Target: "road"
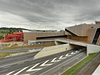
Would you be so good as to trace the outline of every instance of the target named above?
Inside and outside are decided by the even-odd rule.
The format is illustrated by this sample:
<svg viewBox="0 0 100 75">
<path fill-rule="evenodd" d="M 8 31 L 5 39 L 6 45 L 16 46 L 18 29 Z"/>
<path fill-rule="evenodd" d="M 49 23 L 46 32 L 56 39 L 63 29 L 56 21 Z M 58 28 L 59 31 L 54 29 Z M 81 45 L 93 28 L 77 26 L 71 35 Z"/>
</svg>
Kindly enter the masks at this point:
<svg viewBox="0 0 100 75">
<path fill-rule="evenodd" d="M 67 70 L 68 68 L 69 70 L 69 66 L 70 67 L 79 61 L 87 55 L 83 52 L 81 53 L 80 53 L 74 56 L 72 56 L 68 58 L 62 60 L 57 63 L 54 64 L 49 67 L 43 69 L 39 71 L 34 73 L 34 75 L 48 75 L 46 74 L 51 75 L 61 75 L 61 73 Z M 33 75 L 32 73 L 31 75 Z"/>
<path fill-rule="evenodd" d="M 17 61 L 9 65 L 9 64 L 6 63 L 8 62 L 4 63 L 8 65 L 4 66 L 2 66 L 3 64 L 3 62 L 1 66 L 0 64 L 1 69 L 0 67 L 0 75 L 39 75 L 43 74 L 43 75 L 55 66 L 56 66 L 62 63 L 67 60 L 68 63 L 71 59 L 72 60 L 77 59 L 74 61 L 78 61 L 83 58 L 80 57 L 85 56 L 85 53 L 80 51 L 71 50 L 69 51 L 68 51 L 60 53 L 53 55 L 38 59 L 29 58 L 27 59 L 28 58 L 24 58 L 28 60 L 25 61 L 21 60 L 22 61 Z M 70 65 L 72 66 L 72 62 L 67 64 L 69 68 L 69 64 Z M 19 58 L 21 59 L 24 57 Z M 18 58 L 17 58 L 18 60 L 20 59 Z M 34 58 L 34 55 L 33 56 Z M 11 61 L 12 63 L 12 60 Z M 55 71 L 56 73 L 56 70 Z"/>
<path fill-rule="evenodd" d="M 99 65 L 100 63 L 100 54 L 98 55 L 90 62 L 77 73 L 76 75 L 92 75 L 92 74 L 96 69 Z"/>
<path fill-rule="evenodd" d="M 32 52 L 30 53 L 19 55 L 14 56 L 5 58 L 0 60 L 0 68 L 5 66 L 8 65 L 6 66 L 17 63 L 20 62 L 18 63 L 23 62 L 28 60 L 32 60 L 33 58 L 38 52 Z"/>
</svg>

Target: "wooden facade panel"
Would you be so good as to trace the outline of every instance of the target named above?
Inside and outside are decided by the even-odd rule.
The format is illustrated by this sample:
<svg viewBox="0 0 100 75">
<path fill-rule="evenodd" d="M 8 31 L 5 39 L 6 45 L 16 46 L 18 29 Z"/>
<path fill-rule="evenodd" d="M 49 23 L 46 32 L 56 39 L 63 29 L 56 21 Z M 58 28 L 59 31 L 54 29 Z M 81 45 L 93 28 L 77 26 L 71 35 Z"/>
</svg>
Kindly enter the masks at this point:
<svg viewBox="0 0 100 75">
<path fill-rule="evenodd" d="M 98 38 L 97 44 L 100 45 L 100 34 L 99 36 L 99 40 Z"/>
<path fill-rule="evenodd" d="M 88 43 L 92 43 L 94 37 L 96 32 L 96 29 L 92 28 L 93 29 L 89 29 L 87 32 L 89 33 L 87 33 L 88 39 Z"/>
<path fill-rule="evenodd" d="M 88 31 L 89 29 L 93 29 L 100 28 L 100 24 L 80 24 L 82 25 L 77 25 L 70 27 L 65 28 L 68 29 L 73 32 L 77 34 L 79 36 L 88 36 Z"/>
<path fill-rule="evenodd" d="M 29 39 L 30 40 L 36 40 L 36 36 L 37 37 L 50 36 L 56 36 L 65 35 L 65 33 L 63 32 L 25 32 L 24 35 L 24 43 L 27 43 Z"/>
<path fill-rule="evenodd" d="M 66 28 L 76 34 L 81 36 L 82 30 L 82 26 L 80 25 L 76 25 L 74 26 Z"/>
<path fill-rule="evenodd" d="M 83 37 L 79 36 L 69 36 L 71 35 L 67 36 L 67 38 L 73 40 L 77 41 L 88 42 L 88 37 L 86 36 Z"/>
</svg>

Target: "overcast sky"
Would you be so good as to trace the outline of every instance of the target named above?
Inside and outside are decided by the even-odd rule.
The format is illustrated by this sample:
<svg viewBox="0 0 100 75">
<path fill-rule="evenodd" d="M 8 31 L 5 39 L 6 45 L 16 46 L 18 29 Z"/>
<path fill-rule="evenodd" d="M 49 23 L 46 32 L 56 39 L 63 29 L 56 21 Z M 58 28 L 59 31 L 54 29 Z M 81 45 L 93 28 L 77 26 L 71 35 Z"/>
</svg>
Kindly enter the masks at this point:
<svg viewBox="0 0 100 75">
<path fill-rule="evenodd" d="M 32 29 L 52 29 L 56 30 L 65 29 L 63 28 L 68 27 L 76 24 L 87 23 L 94 23 L 95 20 L 100 21 L 100 0 L 0 0 L 0 27 L 18 27 Z"/>
</svg>

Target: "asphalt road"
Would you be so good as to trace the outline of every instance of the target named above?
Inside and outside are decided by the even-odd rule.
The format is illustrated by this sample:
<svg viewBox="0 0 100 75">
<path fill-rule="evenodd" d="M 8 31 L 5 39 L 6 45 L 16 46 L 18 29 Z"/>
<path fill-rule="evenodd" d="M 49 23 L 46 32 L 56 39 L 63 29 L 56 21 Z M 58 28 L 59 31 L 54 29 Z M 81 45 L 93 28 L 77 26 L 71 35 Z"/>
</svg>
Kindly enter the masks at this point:
<svg viewBox="0 0 100 75">
<path fill-rule="evenodd" d="M 5 65 L 7 66 L 3 66 L 2 67 L 3 63 L 1 63 L 0 68 L 1 66 L 0 71 L 0 75 L 37 75 L 46 74 L 44 73 L 51 69 L 55 66 L 56 66 L 62 63 L 66 60 L 69 60 L 66 62 L 70 62 L 68 61 L 76 59 L 75 62 L 77 60 L 78 62 L 81 58 L 80 57 L 84 56 L 85 53 L 80 51 L 71 50 L 69 51 L 68 51 L 60 53 L 53 55 L 38 59 L 31 58 L 29 57 L 33 57 L 31 56 L 24 58 L 24 56 L 20 57 L 21 56 L 17 56 L 20 58 L 15 58 L 17 57 L 14 58 L 18 60 L 20 59 L 20 61 L 18 61 L 14 62 L 14 60 L 9 61 L 9 63 L 12 63 L 10 64 L 6 63 L 8 62 L 4 63 L 4 65 Z M 70 63 L 68 63 L 68 65 L 73 65 Z M 34 58 L 34 54 L 32 54 L 33 55 Z M 13 61 L 14 63 L 11 62 Z"/>
<path fill-rule="evenodd" d="M 0 68 L 4 67 L 5 66 L 11 65 L 16 63 L 20 63 L 28 60 L 32 60 L 33 58 L 38 52 L 30 52 L 32 53 L 28 53 L 20 55 L 13 56 L 1 59 L 0 62 Z"/>
<path fill-rule="evenodd" d="M 39 71 L 32 74 L 30 75 L 48 75 L 46 74 L 51 75 L 61 75 L 62 71 L 63 72 L 73 65 L 86 56 L 87 55 L 83 52 L 78 54 L 77 53 L 74 57 L 73 55 L 67 58 L 62 60 L 57 63 L 54 63 L 54 64 Z"/>
<path fill-rule="evenodd" d="M 100 63 L 100 54 L 98 55 L 90 62 L 77 73 L 76 75 L 92 75 L 92 74 L 96 69 L 99 65 Z"/>
</svg>

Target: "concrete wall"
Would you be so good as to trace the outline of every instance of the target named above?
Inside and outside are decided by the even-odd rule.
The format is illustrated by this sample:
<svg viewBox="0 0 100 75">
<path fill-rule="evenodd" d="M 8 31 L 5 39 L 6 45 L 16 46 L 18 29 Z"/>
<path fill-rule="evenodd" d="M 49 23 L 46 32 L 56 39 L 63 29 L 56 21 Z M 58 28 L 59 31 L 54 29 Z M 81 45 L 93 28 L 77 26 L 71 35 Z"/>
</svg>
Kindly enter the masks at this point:
<svg viewBox="0 0 100 75">
<path fill-rule="evenodd" d="M 63 32 L 25 32 L 24 35 L 24 43 L 27 43 L 29 39 L 30 40 L 36 40 L 36 37 L 40 37 L 51 36 L 58 36 L 65 35 L 65 33 Z"/>
<path fill-rule="evenodd" d="M 73 32 L 74 34 L 75 32 L 78 36 L 79 37 L 73 36 L 68 34 L 68 32 L 65 32 L 65 35 L 70 35 L 66 37 L 69 37 L 67 38 L 78 41 L 83 41 L 88 43 L 92 43 L 95 33 L 97 28 L 100 28 L 100 24 L 82 24 L 80 25 L 76 25 L 71 27 L 65 28 Z M 100 43 L 98 39 L 98 45 Z"/>
<path fill-rule="evenodd" d="M 53 40 L 28 40 L 28 45 L 37 44 L 50 43 L 55 43 L 55 41 Z"/>
<path fill-rule="evenodd" d="M 100 28 L 100 24 L 79 24 L 81 25 L 77 25 L 70 27 L 65 28 L 73 32 L 74 33 L 75 33 L 79 36 L 88 36 L 88 29 L 91 29 L 96 28 L 94 29 L 99 28 Z M 67 35 L 66 31 L 65 34 Z"/>
<path fill-rule="evenodd" d="M 57 41 L 55 41 L 55 44 L 58 45 L 67 44 L 67 42 Z"/>
<path fill-rule="evenodd" d="M 87 34 L 88 38 L 88 43 L 92 43 L 93 40 L 97 29 L 95 28 L 91 28 L 93 29 L 89 29 Z M 100 35 L 97 41 L 97 45 L 100 45 Z"/>
<path fill-rule="evenodd" d="M 63 52 L 67 50 L 68 50 L 72 49 L 76 46 L 68 44 L 63 44 L 65 45 L 60 45 L 48 47 L 43 48 L 40 52 L 36 54 L 34 58 L 36 59 L 39 58 L 51 55 L 58 53 Z"/>
<path fill-rule="evenodd" d="M 90 32 L 88 32 L 89 29 L 97 29 L 97 28 L 100 28 L 100 24 L 86 24 L 81 27 L 83 28 L 83 37 L 84 35 L 88 36 L 88 33 L 90 33 Z M 92 33 L 92 32 L 91 33 Z"/>
<path fill-rule="evenodd" d="M 97 45 L 87 44 L 87 54 L 98 52 L 100 52 L 100 46 Z"/>
<path fill-rule="evenodd" d="M 94 37 L 97 29 L 93 28 L 91 29 L 89 29 L 87 34 L 88 36 L 88 43 L 92 43 Z"/>
</svg>

